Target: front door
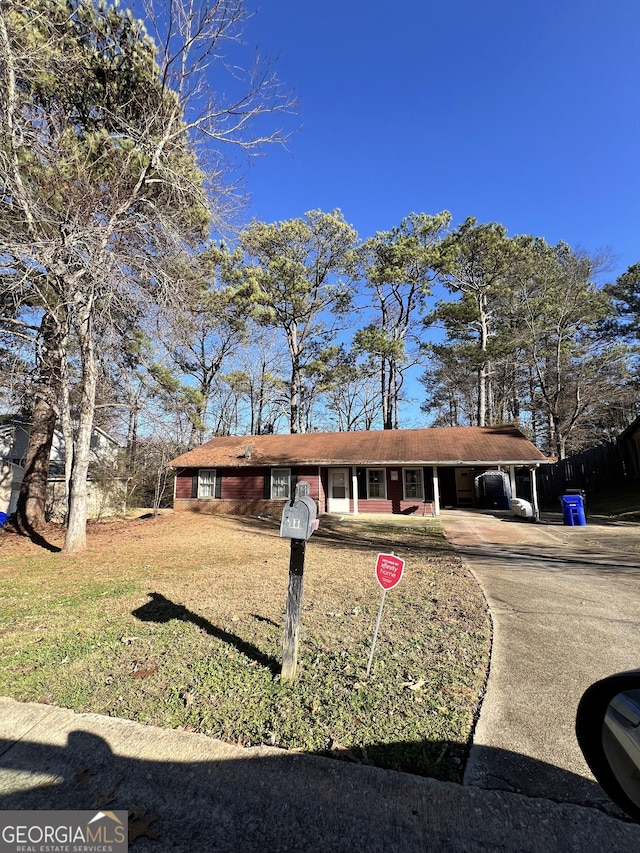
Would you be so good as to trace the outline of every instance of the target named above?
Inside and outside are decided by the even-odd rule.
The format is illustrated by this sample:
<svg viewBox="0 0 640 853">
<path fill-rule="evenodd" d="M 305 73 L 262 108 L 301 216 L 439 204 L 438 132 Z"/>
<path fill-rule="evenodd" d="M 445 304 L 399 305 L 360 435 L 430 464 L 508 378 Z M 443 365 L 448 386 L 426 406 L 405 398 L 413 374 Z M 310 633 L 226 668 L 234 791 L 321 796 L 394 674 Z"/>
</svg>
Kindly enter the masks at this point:
<svg viewBox="0 0 640 853">
<path fill-rule="evenodd" d="M 350 505 L 348 485 L 349 469 L 329 469 L 329 476 L 328 503 L 328 511 L 335 513 L 348 513 L 350 510 Z"/>
<path fill-rule="evenodd" d="M 473 505 L 473 469 L 465 468 L 455 468 L 457 500 L 458 507 L 468 507 Z"/>
</svg>

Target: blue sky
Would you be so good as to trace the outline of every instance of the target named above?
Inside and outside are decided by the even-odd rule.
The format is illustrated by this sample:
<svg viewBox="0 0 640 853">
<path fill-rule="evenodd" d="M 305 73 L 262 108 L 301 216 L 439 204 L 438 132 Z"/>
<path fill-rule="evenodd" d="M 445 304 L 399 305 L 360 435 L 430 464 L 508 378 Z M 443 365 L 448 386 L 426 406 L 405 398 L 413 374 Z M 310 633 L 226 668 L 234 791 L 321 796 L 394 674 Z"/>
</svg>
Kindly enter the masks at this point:
<svg viewBox="0 0 640 853">
<path fill-rule="evenodd" d="M 451 211 L 455 225 L 472 215 L 482 222 L 501 221 L 511 235 L 527 233 L 595 252 L 608 249 L 614 258 L 605 279 L 612 280 L 640 259 L 640 4 L 631 0 L 462 0 L 458 2 L 334 0 L 308 4 L 302 0 L 266 0 L 257 8 L 246 34 L 247 42 L 278 58 L 278 74 L 299 98 L 299 114 L 289 122 L 296 129 L 286 150 L 271 148 L 248 167 L 246 178 L 250 201 L 246 216 L 271 222 L 300 216 L 310 209 L 341 210 L 363 239 L 397 225 L 407 213 Z M 402 408 L 402 427 L 426 424 L 418 405 L 425 396 L 415 369 L 406 387 L 413 401 Z"/>
<path fill-rule="evenodd" d="M 294 218 L 311 209 L 340 209 L 362 238 L 392 227 L 411 211 L 433 213 L 448 208 L 457 224 L 471 214 L 481 221 L 501 221 L 511 234 L 528 233 L 593 251 L 608 247 L 616 256 L 610 278 L 640 259 L 640 5 L 632 0 L 498 0 L 457 2 L 332 0 L 309 4 L 299 0 L 264 0 L 247 29 L 245 39 L 273 57 L 279 53 L 278 74 L 300 99 L 299 115 L 290 119 L 295 131 L 286 151 L 273 148 L 250 165 L 246 178 L 251 201 L 246 215 L 268 221 Z"/>
</svg>

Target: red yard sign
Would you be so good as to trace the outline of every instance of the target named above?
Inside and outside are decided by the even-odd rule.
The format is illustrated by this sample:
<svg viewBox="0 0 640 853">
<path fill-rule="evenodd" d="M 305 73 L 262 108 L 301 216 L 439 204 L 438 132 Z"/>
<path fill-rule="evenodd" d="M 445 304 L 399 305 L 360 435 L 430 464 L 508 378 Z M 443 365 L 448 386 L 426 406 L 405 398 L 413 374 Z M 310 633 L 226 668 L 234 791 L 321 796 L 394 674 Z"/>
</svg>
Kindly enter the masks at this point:
<svg viewBox="0 0 640 853">
<path fill-rule="evenodd" d="M 391 589 L 399 583 L 405 566 L 405 561 L 392 554 L 379 554 L 377 558 L 376 567 L 376 577 L 383 590 Z"/>
</svg>

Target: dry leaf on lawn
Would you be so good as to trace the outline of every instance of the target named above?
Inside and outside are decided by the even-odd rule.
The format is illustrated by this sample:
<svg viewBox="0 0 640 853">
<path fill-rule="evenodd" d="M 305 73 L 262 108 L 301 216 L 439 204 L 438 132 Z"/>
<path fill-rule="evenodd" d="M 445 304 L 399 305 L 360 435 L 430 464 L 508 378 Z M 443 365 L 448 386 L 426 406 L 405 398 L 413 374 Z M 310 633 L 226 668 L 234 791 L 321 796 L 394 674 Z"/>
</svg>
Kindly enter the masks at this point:
<svg viewBox="0 0 640 853">
<path fill-rule="evenodd" d="M 362 763 L 362 759 L 354 754 L 350 749 L 335 741 L 333 741 L 331 745 L 331 756 L 335 758 L 349 760 L 355 763 Z"/>
<path fill-rule="evenodd" d="M 157 839 L 160 835 L 159 830 L 150 828 L 152 824 L 160 818 L 156 815 L 152 815 L 146 818 L 146 806 L 142 805 L 134 805 L 129 808 L 128 839 L 130 843 L 139 837 L 147 837 L 151 839 Z"/>
<path fill-rule="evenodd" d="M 130 677 L 138 679 L 148 677 L 154 674 L 158 671 L 158 667 L 151 667 L 153 668 L 135 670 L 130 673 Z"/>
<path fill-rule="evenodd" d="M 98 794 L 91 807 L 102 809 L 111 802 L 113 801 L 115 792 L 119 786 L 122 780 L 117 780 L 111 787 L 101 794 Z"/>
<path fill-rule="evenodd" d="M 76 772 L 75 777 L 76 781 L 80 787 L 84 790 L 86 790 L 88 786 L 89 778 L 94 775 L 95 775 L 95 771 L 88 767 L 82 767 Z"/>
</svg>

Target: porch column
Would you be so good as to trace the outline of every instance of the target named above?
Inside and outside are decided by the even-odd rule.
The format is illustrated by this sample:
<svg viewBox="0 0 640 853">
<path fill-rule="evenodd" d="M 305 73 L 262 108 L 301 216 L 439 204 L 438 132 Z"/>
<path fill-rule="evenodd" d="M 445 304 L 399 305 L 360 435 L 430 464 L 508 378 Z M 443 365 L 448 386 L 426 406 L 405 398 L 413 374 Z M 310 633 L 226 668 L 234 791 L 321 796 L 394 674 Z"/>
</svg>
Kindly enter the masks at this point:
<svg viewBox="0 0 640 853">
<path fill-rule="evenodd" d="M 352 478 L 352 482 L 351 484 L 352 488 L 353 508 L 353 514 L 355 515 L 359 513 L 358 506 L 358 493 L 357 472 L 357 468 L 353 467 L 351 469 Z"/>
<path fill-rule="evenodd" d="M 438 479 L 437 466 L 434 465 L 432 468 L 433 478 L 433 486 L 434 504 L 435 514 L 437 518 L 440 514 L 440 505 L 439 484 Z"/>
<path fill-rule="evenodd" d="M 530 467 L 531 483 L 531 492 L 534 520 L 539 523 L 540 516 L 537 492 L 537 478 L 536 476 L 537 466 Z"/>
<path fill-rule="evenodd" d="M 510 481 L 512 498 L 516 498 L 517 496 L 516 478 L 515 471 L 515 465 L 511 465 L 509 468 Z"/>
</svg>

